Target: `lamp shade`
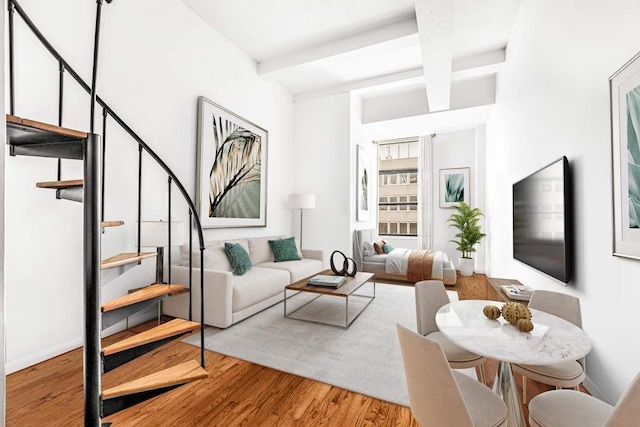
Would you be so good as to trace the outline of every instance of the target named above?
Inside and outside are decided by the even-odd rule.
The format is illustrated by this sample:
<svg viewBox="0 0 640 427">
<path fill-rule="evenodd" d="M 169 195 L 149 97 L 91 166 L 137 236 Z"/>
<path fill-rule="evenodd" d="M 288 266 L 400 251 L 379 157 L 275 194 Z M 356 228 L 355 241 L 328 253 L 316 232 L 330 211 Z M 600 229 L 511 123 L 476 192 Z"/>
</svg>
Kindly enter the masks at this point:
<svg viewBox="0 0 640 427">
<path fill-rule="evenodd" d="M 315 195 L 311 194 L 293 194 L 289 196 L 289 209 L 315 209 Z"/>
<path fill-rule="evenodd" d="M 167 247 L 169 244 L 169 231 L 168 222 L 164 221 L 141 221 L 140 224 L 141 230 L 141 234 L 140 238 L 142 247 Z M 174 246 L 184 244 L 184 223 L 179 221 L 171 221 L 171 245 Z"/>
</svg>

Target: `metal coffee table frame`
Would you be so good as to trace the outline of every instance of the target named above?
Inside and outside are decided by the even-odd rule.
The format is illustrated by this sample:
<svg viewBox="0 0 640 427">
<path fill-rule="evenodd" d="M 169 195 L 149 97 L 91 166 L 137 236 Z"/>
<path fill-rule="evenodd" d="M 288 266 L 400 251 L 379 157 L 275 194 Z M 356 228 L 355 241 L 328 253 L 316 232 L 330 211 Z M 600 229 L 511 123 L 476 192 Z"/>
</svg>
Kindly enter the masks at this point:
<svg viewBox="0 0 640 427">
<path fill-rule="evenodd" d="M 375 298 L 375 293 L 376 285 L 375 274 L 370 278 L 365 280 L 350 293 L 346 294 L 333 293 L 334 289 L 319 287 L 313 289 L 289 289 L 288 286 L 284 288 L 284 317 L 307 322 L 332 326 L 348 329 L 351 324 L 362 314 Z M 326 322 L 319 320 L 306 319 L 293 317 L 291 315 L 304 307 L 323 296 L 336 297 L 341 297 L 345 299 L 345 322 L 344 326 L 338 324 Z M 287 300 L 302 292 L 307 293 L 317 293 L 317 296 L 289 313 L 287 313 Z M 349 321 L 349 296 L 353 296 L 370 299 L 365 306 Z M 373 295 L 355 294 L 361 287 L 370 282 L 373 284 Z M 287 296 L 287 291 L 295 292 L 293 295 Z"/>
</svg>

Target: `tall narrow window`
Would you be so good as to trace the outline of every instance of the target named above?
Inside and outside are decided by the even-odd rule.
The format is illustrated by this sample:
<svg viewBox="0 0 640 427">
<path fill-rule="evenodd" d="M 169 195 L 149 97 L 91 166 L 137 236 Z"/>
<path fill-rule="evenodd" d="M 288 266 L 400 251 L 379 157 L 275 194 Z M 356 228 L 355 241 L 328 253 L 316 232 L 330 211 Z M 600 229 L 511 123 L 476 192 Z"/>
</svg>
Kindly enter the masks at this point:
<svg viewBox="0 0 640 427">
<path fill-rule="evenodd" d="M 400 140 L 384 141 L 378 141 L 378 164 L 379 178 L 378 199 L 379 223 L 378 234 L 383 235 L 417 236 L 418 208 L 418 167 L 419 145 L 417 138 L 405 138 Z"/>
</svg>

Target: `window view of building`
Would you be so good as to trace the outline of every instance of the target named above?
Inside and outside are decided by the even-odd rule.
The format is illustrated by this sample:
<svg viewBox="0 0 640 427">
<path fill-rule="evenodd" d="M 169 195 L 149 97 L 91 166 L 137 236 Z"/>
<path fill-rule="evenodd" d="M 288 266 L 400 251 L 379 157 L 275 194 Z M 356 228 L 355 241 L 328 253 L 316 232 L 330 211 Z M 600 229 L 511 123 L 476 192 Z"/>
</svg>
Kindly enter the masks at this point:
<svg viewBox="0 0 640 427">
<path fill-rule="evenodd" d="M 419 145 L 417 138 L 378 142 L 378 169 L 379 173 L 378 180 L 378 229 L 379 235 L 417 236 L 418 230 L 418 167 Z"/>
</svg>

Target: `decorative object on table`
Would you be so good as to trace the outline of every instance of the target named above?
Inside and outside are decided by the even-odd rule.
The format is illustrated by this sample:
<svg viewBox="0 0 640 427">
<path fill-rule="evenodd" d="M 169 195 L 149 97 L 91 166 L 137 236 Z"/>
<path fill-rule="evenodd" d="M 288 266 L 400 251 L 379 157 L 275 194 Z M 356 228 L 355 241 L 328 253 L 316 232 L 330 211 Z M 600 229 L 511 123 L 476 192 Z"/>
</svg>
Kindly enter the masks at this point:
<svg viewBox="0 0 640 427">
<path fill-rule="evenodd" d="M 317 286 L 329 287 L 334 288 L 338 288 L 347 282 L 347 278 L 343 276 L 325 275 L 316 275 L 307 281 L 307 284 Z"/>
<path fill-rule="evenodd" d="M 640 54 L 638 54 L 614 74 L 610 78 L 610 94 L 612 141 L 613 220 L 614 224 L 613 255 L 617 256 L 640 259 Z"/>
<path fill-rule="evenodd" d="M 523 319 L 530 320 L 532 316 L 530 311 L 528 307 L 520 303 L 512 302 L 508 302 L 503 305 L 502 310 L 502 315 L 507 321 L 515 326 L 517 326 L 518 321 Z"/>
<path fill-rule="evenodd" d="M 449 227 L 455 227 L 460 231 L 454 236 L 458 239 L 449 241 L 458 244 L 456 249 L 462 253 L 459 261 L 461 276 L 472 276 L 474 268 L 474 261 L 471 257 L 471 253 L 476 251 L 475 247 L 486 235 L 481 230 L 479 223 L 480 218 L 484 215 L 479 208 L 471 208 L 466 202 L 461 202 L 455 205 L 456 211 L 447 220 Z"/>
<path fill-rule="evenodd" d="M 495 320 L 499 318 L 501 314 L 501 312 L 500 308 L 494 305 L 486 305 L 483 309 L 483 313 L 486 317 L 490 319 Z"/>
<path fill-rule="evenodd" d="M 515 300 L 529 301 L 533 293 L 533 289 L 530 288 L 524 285 L 518 284 L 513 283 L 508 285 L 501 285 L 500 288 L 503 293 L 508 297 Z"/>
<path fill-rule="evenodd" d="M 516 325 L 518 329 L 524 332 L 529 332 L 533 330 L 534 326 L 533 322 L 529 319 L 518 319 L 517 323 Z"/>
<path fill-rule="evenodd" d="M 357 206 L 357 221 L 370 221 L 371 215 L 371 202 L 370 181 L 373 177 L 372 173 L 371 156 L 362 146 L 358 145 L 357 148 L 357 178 L 356 176 L 357 190 L 356 192 L 357 198 L 356 202 Z"/>
<path fill-rule="evenodd" d="M 177 221 L 140 221 L 140 243 L 141 247 L 155 247 L 157 251 L 156 262 L 156 283 L 164 283 L 164 248 L 169 247 L 168 258 L 169 269 L 168 274 L 168 283 L 171 283 L 171 257 L 170 246 L 181 246 L 184 242 L 184 223 Z"/>
<path fill-rule="evenodd" d="M 303 243 L 302 239 L 303 231 L 303 210 L 311 210 L 315 209 L 315 195 L 311 194 L 290 194 L 288 200 L 290 210 L 291 209 L 300 209 L 300 247 L 302 248 Z"/>
<path fill-rule="evenodd" d="M 469 196 L 470 192 L 470 182 L 469 178 L 470 172 L 470 168 L 458 168 L 454 169 L 440 169 L 440 191 L 439 204 L 440 208 L 454 208 L 458 203 L 463 202 L 468 204 L 470 200 Z"/>
<path fill-rule="evenodd" d="M 267 181 L 267 153 L 268 131 L 203 97 L 199 97 L 198 154 L 198 171 L 197 178 L 198 184 L 197 203 L 203 227 L 266 227 Z"/>
<path fill-rule="evenodd" d="M 340 251 L 336 250 L 331 254 L 330 259 L 330 267 L 334 274 L 341 276 L 355 276 L 357 272 L 357 268 L 355 262 L 352 258 L 346 257 L 346 255 Z M 338 270 L 335 266 L 334 261 L 334 257 L 337 253 L 343 257 L 343 261 L 341 270 Z"/>
</svg>

